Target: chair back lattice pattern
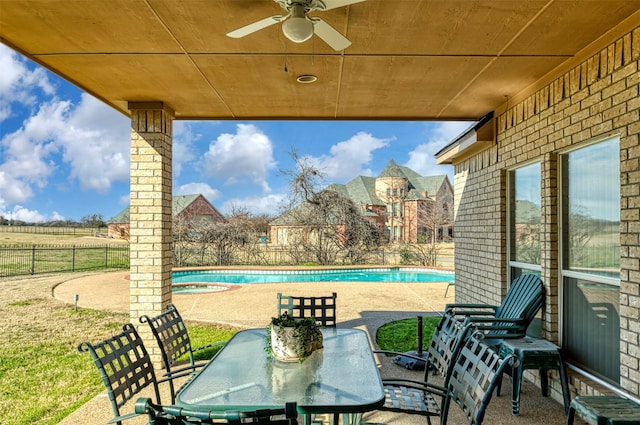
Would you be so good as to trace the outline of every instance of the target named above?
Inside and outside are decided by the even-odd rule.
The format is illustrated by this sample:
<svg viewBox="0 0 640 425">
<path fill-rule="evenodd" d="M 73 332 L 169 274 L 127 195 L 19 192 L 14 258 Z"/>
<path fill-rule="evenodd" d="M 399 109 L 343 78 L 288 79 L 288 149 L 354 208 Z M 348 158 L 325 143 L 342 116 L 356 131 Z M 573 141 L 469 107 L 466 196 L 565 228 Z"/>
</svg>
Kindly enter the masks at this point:
<svg viewBox="0 0 640 425">
<path fill-rule="evenodd" d="M 162 361 L 167 372 L 171 372 L 171 366 L 178 361 L 178 359 L 188 353 L 190 362 L 192 366 L 194 363 L 192 347 L 187 328 L 175 305 L 169 304 L 166 310 L 153 318 L 146 315 L 140 317 L 140 323 L 148 323 L 152 333 L 162 352 Z"/>
<path fill-rule="evenodd" d="M 477 332 L 466 340 L 455 363 L 452 367 L 452 370 L 448 385 L 448 395 L 443 402 L 441 423 L 446 425 L 450 403 L 452 402 L 458 405 L 466 415 L 470 425 L 481 425 L 493 393 L 502 377 L 505 367 L 515 361 L 515 355 L 510 355 L 502 359 L 494 349 L 482 341 L 483 335 Z"/>
<path fill-rule="evenodd" d="M 147 414 L 149 419 L 148 425 L 178 425 L 201 424 L 216 424 L 220 423 L 237 424 L 249 423 L 253 424 L 278 425 L 297 425 L 297 416 L 298 418 L 297 405 L 295 402 L 288 403 L 282 408 L 263 409 L 251 411 L 242 411 L 238 410 L 226 411 L 217 411 L 191 410 L 176 406 L 163 406 L 152 403 L 150 399 L 140 398 L 136 403 L 135 409 L 136 413 L 143 414 Z"/>
<path fill-rule="evenodd" d="M 434 331 L 430 345 L 428 349 L 428 355 L 426 360 L 427 366 L 424 373 L 424 380 L 428 383 L 429 372 L 438 373 L 443 377 L 443 381 L 442 386 L 447 386 L 453 365 L 469 334 L 471 327 L 463 322 L 450 315 L 443 315 L 438 325 Z"/>
<path fill-rule="evenodd" d="M 334 291 L 331 296 L 294 296 L 278 294 L 277 316 L 279 316 L 286 311 L 293 317 L 299 319 L 301 318 L 314 317 L 320 326 L 325 327 L 336 327 L 336 301 L 337 295 Z"/>
<path fill-rule="evenodd" d="M 178 310 L 173 304 L 169 304 L 166 310 L 153 318 L 146 315 L 140 317 L 140 323 L 146 323 L 148 324 L 162 354 L 162 362 L 166 371 L 165 376 L 170 377 L 177 377 L 180 375 L 172 375 L 171 367 L 184 355 L 189 355 L 189 368 L 181 368 L 174 372 L 178 373 L 187 370 L 194 373 L 196 366 L 193 351 L 186 326 Z M 169 389 L 171 392 L 171 401 L 175 402 L 176 392 L 172 379 L 169 379 Z"/>
<path fill-rule="evenodd" d="M 79 352 L 89 352 L 96 366 L 99 370 L 113 408 L 116 423 L 120 425 L 120 408 L 143 389 L 152 384 L 154 388 L 156 401 L 160 402 L 160 396 L 153 365 L 141 338 L 132 324 L 124 324 L 122 332 L 110 338 L 95 344 L 84 342 L 78 345 Z"/>
</svg>

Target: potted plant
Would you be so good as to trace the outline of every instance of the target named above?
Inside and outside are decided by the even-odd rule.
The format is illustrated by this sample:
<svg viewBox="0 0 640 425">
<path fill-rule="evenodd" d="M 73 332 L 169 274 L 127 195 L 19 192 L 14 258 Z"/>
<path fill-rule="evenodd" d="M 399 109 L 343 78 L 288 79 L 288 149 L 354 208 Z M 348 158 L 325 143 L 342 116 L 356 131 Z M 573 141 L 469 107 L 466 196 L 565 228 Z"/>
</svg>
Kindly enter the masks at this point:
<svg viewBox="0 0 640 425">
<path fill-rule="evenodd" d="M 302 362 L 315 351 L 322 348 L 322 334 L 318 325 L 313 317 L 298 319 L 291 316 L 288 312 L 284 312 L 282 315 L 272 318 L 270 323 L 267 327 L 266 346 L 266 351 L 270 353 L 278 360 L 288 362 Z"/>
</svg>

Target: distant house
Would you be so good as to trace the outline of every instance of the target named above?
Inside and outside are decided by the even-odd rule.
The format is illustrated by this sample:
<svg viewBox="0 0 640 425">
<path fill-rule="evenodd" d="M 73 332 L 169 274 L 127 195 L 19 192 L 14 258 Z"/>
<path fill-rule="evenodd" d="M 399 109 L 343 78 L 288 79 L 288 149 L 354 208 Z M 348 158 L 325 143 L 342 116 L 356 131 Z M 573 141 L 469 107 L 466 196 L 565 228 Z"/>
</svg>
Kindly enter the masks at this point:
<svg viewBox="0 0 640 425">
<path fill-rule="evenodd" d="M 172 210 L 174 222 L 179 221 L 186 223 L 192 223 L 196 222 L 205 223 L 223 223 L 227 221 L 222 214 L 201 194 L 173 196 L 172 206 Z M 120 238 L 129 239 L 129 226 L 130 208 L 127 207 L 108 221 L 108 236 L 114 238 Z"/>
<path fill-rule="evenodd" d="M 453 188 L 446 175 L 422 176 L 407 167 L 399 166 L 392 159 L 377 177 L 359 176 L 345 184 L 332 184 L 326 190 L 334 190 L 351 199 L 355 204 L 360 206 L 362 214 L 386 230 L 390 242 L 406 242 L 431 241 L 434 237 L 440 240 L 453 237 Z M 292 214 L 285 213 L 270 223 L 270 241 L 275 244 L 286 245 L 290 231 L 299 228 Z M 436 216 L 436 211 L 445 211 L 449 217 Z"/>
</svg>

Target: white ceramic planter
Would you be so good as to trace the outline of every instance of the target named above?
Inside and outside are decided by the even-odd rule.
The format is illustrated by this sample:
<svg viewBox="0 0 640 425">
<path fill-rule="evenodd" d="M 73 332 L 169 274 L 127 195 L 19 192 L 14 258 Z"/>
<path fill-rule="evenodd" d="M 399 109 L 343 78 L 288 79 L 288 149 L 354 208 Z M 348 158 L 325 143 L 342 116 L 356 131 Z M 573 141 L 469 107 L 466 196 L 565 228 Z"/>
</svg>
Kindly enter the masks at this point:
<svg viewBox="0 0 640 425">
<path fill-rule="evenodd" d="M 322 348 L 322 335 L 319 330 L 310 337 L 302 338 L 298 337 L 299 329 L 291 327 L 286 327 L 272 326 L 271 331 L 271 350 L 275 358 L 284 362 L 298 362 L 307 358 L 315 350 Z"/>
</svg>

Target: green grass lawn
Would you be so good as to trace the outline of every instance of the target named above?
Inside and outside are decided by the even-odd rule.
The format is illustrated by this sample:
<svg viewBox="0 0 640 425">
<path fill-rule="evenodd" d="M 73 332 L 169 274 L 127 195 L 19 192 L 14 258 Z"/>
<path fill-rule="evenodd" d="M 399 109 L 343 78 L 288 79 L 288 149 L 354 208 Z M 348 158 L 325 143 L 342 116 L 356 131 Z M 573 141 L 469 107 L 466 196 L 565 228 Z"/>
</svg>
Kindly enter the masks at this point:
<svg viewBox="0 0 640 425">
<path fill-rule="evenodd" d="M 417 318 L 411 318 L 387 323 L 379 328 L 376 335 L 376 341 L 379 347 L 384 350 L 401 352 L 402 353 L 417 350 Z M 430 345 L 432 336 L 435 329 L 440 320 L 440 317 L 423 317 L 423 350 L 426 351 Z"/>
<path fill-rule="evenodd" d="M 0 413 L 0 422 L 4 425 L 55 424 L 101 392 L 105 390 L 97 369 L 88 354 L 78 352 L 77 345 L 84 341 L 97 342 L 119 332 L 129 318 L 128 314 L 107 312 L 85 309 L 74 311 L 73 307 L 47 298 L 34 298 L 13 302 L 0 306 L 0 319 L 9 318 L 13 325 L 4 327 L 0 342 Z M 195 347 L 210 342 L 228 340 L 236 330 L 228 328 L 187 323 Z"/>
</svg>

